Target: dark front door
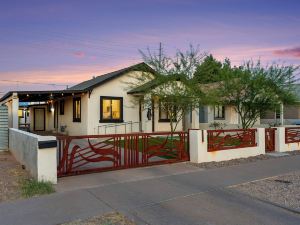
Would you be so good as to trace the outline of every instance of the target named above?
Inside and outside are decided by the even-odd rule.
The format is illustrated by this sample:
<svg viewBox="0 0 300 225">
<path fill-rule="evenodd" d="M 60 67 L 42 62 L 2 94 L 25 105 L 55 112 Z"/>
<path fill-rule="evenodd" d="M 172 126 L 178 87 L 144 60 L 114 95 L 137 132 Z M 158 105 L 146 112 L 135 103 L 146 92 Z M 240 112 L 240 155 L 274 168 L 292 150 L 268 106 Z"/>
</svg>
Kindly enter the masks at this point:
<svg viewBox="0 0 300 225">
<path fill-rule="evenodd" d="M 45 108 L 34 108 L 34 131 L 45 131 Z"/>
</svg>

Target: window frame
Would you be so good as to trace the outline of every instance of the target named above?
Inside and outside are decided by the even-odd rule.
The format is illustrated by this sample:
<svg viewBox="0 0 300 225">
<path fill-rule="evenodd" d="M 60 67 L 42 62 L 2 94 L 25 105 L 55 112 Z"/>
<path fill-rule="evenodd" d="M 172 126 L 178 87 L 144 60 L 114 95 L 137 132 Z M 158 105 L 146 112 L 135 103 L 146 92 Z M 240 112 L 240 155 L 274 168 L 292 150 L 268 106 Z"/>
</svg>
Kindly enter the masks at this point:
<svg viewBox="0 0 300 225">
<path fill-rule="evenodd" d="M 81 122 L 82 107 L 81 102 L 81 97 L 74 97 L 73 100 L 73 122 Z M 79 118 L 75 118 L 75 113 L 76 101 L 79 101 L 80 105 L 80 116 Z"/>
<path fill-rule="evenodd" d="M 59 115 L 64 115 L 65 101 L 66 100 L 60 100 L 59 105 Z"/>
<path fill-rule="evenodd" d="M 221 105 L 217 105 L 215 106 L 214 107 L 214 119 L 217 120 L 225 120 L 225 106 Z M 218 107 L 218 112 L 216 116 L 216 113 L 216 107 Z M 220 111 L 222 112 L 222 116 L 220 116 Z M 221 111 L 220 109 L 221 106 Z"/>
<path fill-rule="evenodd" d="M 159 118 L 158 122 L 170 122 L 170 119 L 168 113 L 167 114 L 167 119 L 162 119 L 161 116 L 162 107 L 161 106 L 161 101 L 159 101 L 159 108 L 158 106 L 159 110 Z M 172 122 L 176 122 L 178 120 L 176 119 Z M 170 107 L 169 105 L 168 107 Z"/>
<path fill-rule="evenodd" d="M 99 123 L 120 123 L 124 122 L 123 117 L 123 97 L 109 96 L 100 96 L 100 118 Z M 113 119 L 112 116 L 112 109 L 111 112 L 111 118 L 109 119 L 104 119 L 103 116 L 103 100 L 111 100 L 109 101 L 115 100 L 119 100 L 120 102 L 120 119 Z"/>
</svg>

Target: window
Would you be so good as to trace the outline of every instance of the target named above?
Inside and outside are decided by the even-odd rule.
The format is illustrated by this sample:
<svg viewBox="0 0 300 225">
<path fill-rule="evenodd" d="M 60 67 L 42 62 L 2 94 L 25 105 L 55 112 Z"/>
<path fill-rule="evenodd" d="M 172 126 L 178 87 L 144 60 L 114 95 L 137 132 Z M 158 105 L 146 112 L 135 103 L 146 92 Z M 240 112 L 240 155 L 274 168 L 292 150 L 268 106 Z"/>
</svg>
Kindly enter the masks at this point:
<svg viewBox="0 0 300 225">
<path fill-rule="evenodd" d="M 123 98 L 121 97 L 117 97 L 101 96 L 100 99 L 100 121 L 101 123 L 110 122 L 123 122 Z"/>
<path fill-rule="evenodd" d="M 75 97 L 77 98 L 73 98 L 73 122 L 81 122 L 81 98 L 79 97 Z"/>
<path fill-rule="evenodd" d="M 65 104 L 64 100 L 61 100 L 59 104 L 60 111 L 60 115 L 64 115 L 64 102 Z"/>
<path fill-rule="evenodd" d="M 23 109 L 19 109 L 18 112 L 18 117 L 20 118 L 24 118 L 24 113 Z"/>
<path fill-rule="evenodd" d="M 159 102 L 159 122 L 170 122 L 170 116 L 169 114 L 171 106 L 167 104 L 165 104 L 161 102 Z M 176 109 L 174 107 L 173 113 L 176 113 Z"/>
<path fill-rule="evenodd" d="M 217 119 L 222 120 L 220 119 L 225 119 L 225 107 L 223 106 L 217 105 L 219 106 L 215 106 L 214 111 L 214 118 Z"/>
</svg>

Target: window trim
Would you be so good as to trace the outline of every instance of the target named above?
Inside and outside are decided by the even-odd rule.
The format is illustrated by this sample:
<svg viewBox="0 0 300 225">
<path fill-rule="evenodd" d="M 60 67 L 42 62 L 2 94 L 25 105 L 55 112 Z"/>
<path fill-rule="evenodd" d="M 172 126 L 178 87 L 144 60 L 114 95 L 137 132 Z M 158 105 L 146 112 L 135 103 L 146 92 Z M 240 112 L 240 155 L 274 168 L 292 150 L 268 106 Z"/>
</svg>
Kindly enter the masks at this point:
<svg viewBox="0 0 300 225">
<path fill-rule="evenodd" d="M 81 116 L 82 110 L 81 101 L 81 97 L 74 97 L 73 100 L 73 122 L 81 122 Z M 80 117 L 79 118 L 75 118 L 75 102 L 78 101 L 80 102 Z"/>
<path fill-rule="evenodd" d="M 225 120 L 225 106 L 221 105 L 217 105 L 215 106 L 214 107 L 214 119 L 217 120 Z M 220 117 L 218 114 L 216 117 L 216 107 L 222 107 L 222 115 L 224 116 Z M 219 113 L 219 108 L 218 111 Z"/>
<path fill-rule="evenodd" d="M 124 122 L 123 117 L 123 97 L 109 96 L 100 96 L 100 118 L 99 123 L 120 123 Z M 120 119 L 104 119 L 103 116 L 103 100 L 120 100 Z"/>
<path fill-rule="evenodd" d="M 59 115 L 64 115 L 65 101 L 66 100 L 60 100 L 59 105 Z"/>
</svg>

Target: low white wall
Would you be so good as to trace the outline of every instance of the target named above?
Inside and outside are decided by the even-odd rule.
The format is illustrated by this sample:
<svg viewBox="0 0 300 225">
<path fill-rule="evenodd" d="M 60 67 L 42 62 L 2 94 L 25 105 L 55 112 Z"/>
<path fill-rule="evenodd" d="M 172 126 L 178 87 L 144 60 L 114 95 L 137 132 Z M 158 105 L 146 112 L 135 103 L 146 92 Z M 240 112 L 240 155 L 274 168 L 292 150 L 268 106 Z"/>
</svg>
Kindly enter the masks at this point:
<svg viewBox="0 0 300 225">
<path fill-rule="evenodd" d="M 208 145 L 207 130 L 190 130 L 190 161 L 196 163 L 208 162 L 217 161 L 222 161 L 240 158 L 244 158 L 252 156 L 256 156 L 261 154 L 265 154 L 265 130 L 262 128 L 257 128 L 256 136 L 256 140 L 257 146 L 253 147 L 240 148 L 236 149 L 232 149 L 208 152 Z M 203 131 L 203 136 L 202 134 Z"/>
<path fill-rule="evenodd" d="M 56 147 L 43 148 L 41 147 L 42 143 L 56 140 L 56 138 L 51 136 L 41 136 L 27 132 L 12 128 L 9 128 L 9 149 L 16 159 L 18 161 L 28 170 L 33 177 L 39 181 L 49 181 L 53 183 L 57 183 L 57 152 Z"/>
<path fill-rule="evenodd" d="M 286 144 L 285 141 L 285 127 L 276 127 L 275 138 L 275 151 L 278 152 L 286 152 L 291 151 L 300 150 L 300 142 L 296 143 L 292 143 Z"/>
</svg>

